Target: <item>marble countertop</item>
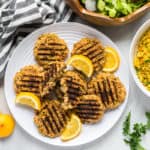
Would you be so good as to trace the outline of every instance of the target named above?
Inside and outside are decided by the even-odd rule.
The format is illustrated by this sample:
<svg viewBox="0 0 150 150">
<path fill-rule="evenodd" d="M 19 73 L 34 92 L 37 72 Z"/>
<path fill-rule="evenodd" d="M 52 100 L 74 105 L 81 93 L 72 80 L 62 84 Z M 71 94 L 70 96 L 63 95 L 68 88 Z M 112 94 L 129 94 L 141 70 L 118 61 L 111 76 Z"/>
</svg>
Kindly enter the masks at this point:
<svg viewBox="0 0 150 150">
<path fill-rule="evenodd" d="M 138 121 L 142 122 L 145 121 L 145 113 L 148 109 L 148 106 L 144 105 L 144 99 L 149 99 L 142 94 L 136 86 L 132 78 L 130 73 L 129 72 L 130 80 L 130 85 L 129 100 L 128 104 L 124 113 L 116 125 L 112 128 L 110 132 L 109 132 L 101 138 L 89 144 L 77 147 L 73 147 L 68 149 L 70 150 L 75 150 L 73 149 L 84 150 L 106 150 L 110 149 L 110 145 L 111 146 L 111 150 L 121 149 L 122 150 L 129 150 L 129 147 L 123 142 L 122 129 L 122 124 L 125 117 L 128 112 L 131 111 L 132 115 L 132 121 Z M 123 54 L 126 60 L 127 66 L 128 64 L 128 58 L 131 41 L 132 41 L 133 37 L 138 29 L 144 22 L 150 18 L 150 13 L 149 11 L 146 15 L 134 22 L 124 26 L 118 27 L 100 27 L 92 25 L 84 21 L 77 17 L 74 18 L 74 21 L 89 25 L 97 29 L 105 34 L 112 39 L 112 41 L 116 43 L 120 50 Z M 63 149 L 67 149 L 67 148 L 54 147 L 50 145 L 48 145 L 36 140 L 25 132 L 23 130 L 20 126 L 16 124 L 16 127 L 14 132 L 13 135 L 6 139 L 0 139 L 0 150 L 28 150 L 26 149 L 33 150 L 49 150 L 51 149 L 56 150 Z M 9 113 L 9 109 L 6 103 L 5 99 L 4 90 L 3 80 L 4 79 L 0 80 L 0 111 L 4 113 Z M 150 132 L 145 135 L 142 140 L 143 146 L 149 150 L 150 148 L 150 141 L 149 143 L 150 136 Z M 149 112 L 150 110 L 150 104 L 149 106 Z"/>
</svg>

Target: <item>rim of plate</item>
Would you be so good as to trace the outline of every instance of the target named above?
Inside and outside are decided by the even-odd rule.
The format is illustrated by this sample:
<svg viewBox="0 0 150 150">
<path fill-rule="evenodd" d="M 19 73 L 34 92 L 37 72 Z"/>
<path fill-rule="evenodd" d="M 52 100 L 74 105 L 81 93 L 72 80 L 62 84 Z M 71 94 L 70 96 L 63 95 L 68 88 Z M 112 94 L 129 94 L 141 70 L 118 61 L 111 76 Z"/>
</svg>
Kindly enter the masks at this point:
<svg viewBox="0 0 150 150">
<path fill-rule="evenodd" d="M 41 139 L 30 132 L 22 126 L 19 120 L 17 120 L 15 116 L 13 111 L 11 110 L 8 102 L 6 84 L 6 76 L 8 73 L 8 68 L 11 63 L 10 59 L 11 60 L 15 54 L 17 50 L 17 47 L 26 41 L 31 35 L 32 38 L 32 35 L 50 27 L 52 27 L 61 25 L 73 25 L 78 27 L 86 28 L 88 30 L 99 33 L 107 40 L 114 45 L 117 49 L 117 50 L 122 60 L 123 58 L 123 63 L 126 67 L 127 70 L 128 69 L 127 67 L 125 64 L 125 60 L 123 56 L 124 55 L 120 55 L 121 54 L 118 47 L 117 46 L 112 40 L 103 33 L 102 32 L 97 30 L 90 26 L 75 22 L 60 22 L 62 23 L 57 23 L 45 26 L 46 27 L 42 27 L 34 31 L 25 37 L 14 50 L 11 56 L 7 65 L 4 77 L 4 92 L 7 104 L 11 113 L 15 119 L 18 125 L 29 135 L 39 141 L 53 146 L 62 147 L 72 147 L 79 146 L 91 143 L 102 137 L 106 134 L 114 127 L 121 117 L 123 113 L 124 112 L 128 102 L 129 88 L 129 74 L 128 70 L 127 71 L 127 79 L 128 83 L 126 91 L 126 95 L 124 103 L 124 108 L 121 110 L 120 115 L 112 125 L 111 127 L 106 130 L 105 131 L 105 132 L 101 134 L 101 136 L 98 135 L 94 137 L 94 138 L 87 141 L 79 144 L 77 143 L 75 143 L 71 145 L 63 144 L 63 145 L 52 143 L 46 142 L 48 141 L 41 140 Z"/>
</svg>

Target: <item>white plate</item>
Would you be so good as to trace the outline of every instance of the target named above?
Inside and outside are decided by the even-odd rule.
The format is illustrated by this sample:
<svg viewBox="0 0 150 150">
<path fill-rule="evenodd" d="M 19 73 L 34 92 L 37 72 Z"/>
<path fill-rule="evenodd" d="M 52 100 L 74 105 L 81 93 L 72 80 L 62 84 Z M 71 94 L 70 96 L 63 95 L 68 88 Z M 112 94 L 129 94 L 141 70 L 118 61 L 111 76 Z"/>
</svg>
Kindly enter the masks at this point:
<svg viewBox="0 0 150 150">
<path fill-rule="evenodd" d="M 51 25 L 39 29 L 28 36 L 18 45 L 13 54 L 9 62 L 6 70 L 5 79 L 5 93 L 7 102 L 11 112 L 19 125 L 28 133 L 39 140 L 49 144 L 60 146 L 75 146 L 83 144 L 88 143 L 102 136 L 110 130 L 117 122 L 122 114 L 125 108 L 127 101 L 129 86 L 128 72 L 126 64 L 123 57 L 119 51 L 117 47 L 110 39 L 100 32 L 90 27 L 76 23 L 60 23 Z M 117 50 L 120 55 L 121 59 L 120 67 L 116 74 L 121 80 L 124 84 L 126 88 L 127 94 L 125 102 L 118 108 L 112 111 L 106 112 L 103 118 L 99 123 L 92 125 L 84 125 L 81 134 L 73 140 L 66 142 L 62 142 L 59 137 L 53 139 L 45 137 L 38 133 L 37 129 L 33 122 L 34 112 L 30 109 L 16 105 L 15 105 L 14 101 L 15 97 L 15 94 L 13 86 L 13 78 L 16 72 L 21 68 L 27 65 L 36 63 L 34 59 L 33 52 L 34 43 L 39 35 L 43 33 L 47 33 L 48 32 L 53 32 L 57 34 L 66 41 L 70 49 L 72 49 L 72 45 L 79 40 L 84 37 L 94 37 L 100 39 L 104 45 L 108 45 L 113 47 Z"/>
</svg>

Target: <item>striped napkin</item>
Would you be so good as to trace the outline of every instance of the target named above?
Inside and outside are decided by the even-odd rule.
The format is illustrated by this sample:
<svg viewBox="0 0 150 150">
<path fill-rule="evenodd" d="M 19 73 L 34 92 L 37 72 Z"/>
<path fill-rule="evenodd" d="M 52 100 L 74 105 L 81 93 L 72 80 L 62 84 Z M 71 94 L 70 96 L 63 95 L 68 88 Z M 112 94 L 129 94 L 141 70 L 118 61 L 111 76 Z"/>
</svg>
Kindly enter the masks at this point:
<svg viewBox="0 0 150 150">
<path fill-rule="evenodd" d="M 9 59 L 14 48 L 27 34 L 40 27 L 45 25 L 54 23 L 56 22 L 67 21 L 71 18 L 72 12 L 68 6 L 66 6 L 63 0 L 0 0 L 0 78 L 3 77 L 6 66 Z"/>
</svg>

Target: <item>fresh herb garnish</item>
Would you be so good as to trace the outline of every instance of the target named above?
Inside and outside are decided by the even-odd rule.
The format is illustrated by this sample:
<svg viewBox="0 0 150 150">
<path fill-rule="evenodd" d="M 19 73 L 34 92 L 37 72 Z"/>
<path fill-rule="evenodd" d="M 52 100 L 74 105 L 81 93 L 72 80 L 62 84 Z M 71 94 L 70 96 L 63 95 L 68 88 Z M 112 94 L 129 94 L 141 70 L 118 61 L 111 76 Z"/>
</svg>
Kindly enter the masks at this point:
<svg viewBox="0 0 150 150">
<path fill-rule="evenodd" d="M 147 129 L 149 129 L 150 131 L 150 112 L 146 112 L 147 122 Z"/>
<path fill-rule="evenodd" d="M 123 124 L 123 133 L 125 136 L 130 134 L 130 123 L 131 117 L 131 113 L 130 111 L 126 118 Z"/>
<path fill-rule="evenodd" d="M 144 63 L 150 63 L 150 59 L 148 59 L 144 61 L 146 62 Z"/>
<path fill-rule="evenodd" d="M 126 118 L 123 124 L 123 134 L 125 137 L 124 142 L 129 145 L 131 150 L 146 150 L 141 144 L 141 140 L 142 136 L 146 134 L 147 130 L 150 130 L 150 112 L 146 112 L 147 122 L 146 124 L 140 123 L 135 123 L 133 126 L 132 132 L 131 130 L 131 114 L 130 111 Z"/>
<path fill-rule="evenodd" d="M 136 72 L 139 72 L 140 70 L 140 68 L 136 67 L 135 68 Z"/>
</svg>

